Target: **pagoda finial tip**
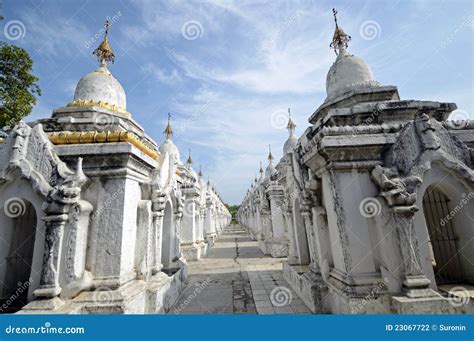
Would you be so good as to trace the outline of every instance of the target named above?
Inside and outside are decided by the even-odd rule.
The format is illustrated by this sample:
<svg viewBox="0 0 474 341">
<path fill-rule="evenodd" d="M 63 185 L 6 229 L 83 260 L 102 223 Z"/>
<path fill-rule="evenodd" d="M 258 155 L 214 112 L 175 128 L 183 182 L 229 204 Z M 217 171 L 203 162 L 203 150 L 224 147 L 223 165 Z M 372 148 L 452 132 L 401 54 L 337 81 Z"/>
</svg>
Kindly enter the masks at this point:
<svg viewBox="0 0 474 341">
<path fill-rule="evenodd" d="M 348 42 L 351 40 L 351 36 L 347 35 L 338 25 L 337 16 L 338 11 L 334 8 L 332 10 L 334 18 L 335 26 L 335 30 L 332 41 L 330 45 L 330 47 L 334 49 L 334 50 L 337 56 L 338 55 L 342 52 L 345 51 L 348 46 Z"/>
<path fill-rule="evenodd" d="M 173 131 L 171 125 L 171 113 L 168 113 L 168 122 L 166 128 L 165 127 L 164 134 L 165 134 L 167 139 L 171 139 L 169 138 L 173 135 Z"/>
<path fill-rule="evenodd" d="M 107 18 L 104 26 L 105 30 L 104 38 L 103 40 L 99 46 L 93 51 L 93 54 L 97 56 L 99 63 L 103 66 L 107 66 L 107 63 L 112 63 L 113 65 L 115 58 L 115 56 L 111 47 L 108 41 L 109 30 L 110 26 L 110 22 Z"/>
</svg>

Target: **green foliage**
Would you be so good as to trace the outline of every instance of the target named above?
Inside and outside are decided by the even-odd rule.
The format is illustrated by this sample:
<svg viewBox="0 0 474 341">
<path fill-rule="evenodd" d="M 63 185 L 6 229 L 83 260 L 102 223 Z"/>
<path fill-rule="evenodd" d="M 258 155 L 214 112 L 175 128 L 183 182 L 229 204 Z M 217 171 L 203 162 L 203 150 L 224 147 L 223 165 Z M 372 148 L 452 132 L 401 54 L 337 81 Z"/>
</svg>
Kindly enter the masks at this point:
<svg viewBox="0 0 474 341">
<path fill-rule="evenodd" d="M 225 205 L 231 214 L 232 215 L 232 219 L 235 219 L 236 217 L 237 212 L 240 206 L 241 205 L 231 205 L 233 206 L 226 204 Z"/>
<path fill-rule="evenodd" d="M 28 53 L 22 48 L 0 42 L 0 127 L 9 126 L 13 126 L 30 113 L 36 102 L 35 94 L 41 96 L 41 91 L 37 84 L 38 78 L 31 74 L 33 62 Z"/>
</svg>

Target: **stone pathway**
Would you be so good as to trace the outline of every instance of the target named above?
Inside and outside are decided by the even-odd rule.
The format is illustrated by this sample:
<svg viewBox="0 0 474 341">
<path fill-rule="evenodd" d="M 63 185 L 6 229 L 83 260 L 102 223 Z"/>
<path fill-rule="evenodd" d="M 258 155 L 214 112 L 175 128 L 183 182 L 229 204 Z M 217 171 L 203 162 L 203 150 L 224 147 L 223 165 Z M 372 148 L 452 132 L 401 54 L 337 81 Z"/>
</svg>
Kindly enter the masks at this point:
<svg viewBox="0 0 474 341">
<path fill-rule="evenodd" d="M 258 243 L 252 240 L 245 230 L 238 225 L 230 225 L 219 237 L 207 257 L 203 258 L 196 262 L 188 262 L 188 284 L 174 306 L 170 309 L 169 314 L 310 314 L 309 310 L 282 277 L 282 260 L 263 255 L 258 247 Z"/>
</svg>

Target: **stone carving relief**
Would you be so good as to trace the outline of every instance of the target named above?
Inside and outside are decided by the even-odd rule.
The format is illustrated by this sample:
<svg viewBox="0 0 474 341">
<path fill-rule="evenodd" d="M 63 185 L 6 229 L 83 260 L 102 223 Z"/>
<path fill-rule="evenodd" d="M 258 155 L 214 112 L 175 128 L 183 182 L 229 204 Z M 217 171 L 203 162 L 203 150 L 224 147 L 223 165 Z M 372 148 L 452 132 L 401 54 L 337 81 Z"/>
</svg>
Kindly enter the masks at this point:
<svg viewBox="0 0 474 341">
<path fill-rule="evenodd" d="M 30 182 L 34 190 L 45 199 L 43 206 L 45 214 L 44 220 L 46 227 L 45 248 L 40 286 L 35 292 L 35 296 L 44 297 L 55 297 L 62 291 L 59 284 L 59 256 L 61 251 L 65 226 L 68 221 L 72 206 L 80 200 L 81 187 L 87 180 L 82 170 L 82 159 L 78 159 L 76 171 L 70 170 L 65 163 L 61 161 L 54 151 L 53 147 L 43 130 L 41 124 L 37 124 L 32 128 L 21 121 L 12 131 L 7 140 L 7 145 L 11 146 L 8 162 L 2 163 L 0 171 L 0 183 L 11 181 L 18 175 Z M 73 219 L 71 229 L 78 228 Z M 72 267 L 69 262 L 67 266 Z"/>
</svg>

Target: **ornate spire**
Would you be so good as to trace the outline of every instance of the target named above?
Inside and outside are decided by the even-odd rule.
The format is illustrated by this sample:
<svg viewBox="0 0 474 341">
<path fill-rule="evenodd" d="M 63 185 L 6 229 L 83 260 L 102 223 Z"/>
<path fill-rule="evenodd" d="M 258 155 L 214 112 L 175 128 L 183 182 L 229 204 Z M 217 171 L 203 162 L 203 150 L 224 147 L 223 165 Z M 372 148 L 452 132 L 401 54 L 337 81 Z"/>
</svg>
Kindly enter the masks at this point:
<svg viewBox="0 0 474 341">
<path fill-rule="evenodd" d="M 199 167 L 199 171 L 198 176 L 201 177 L 202 177 L 203 174 L 202 173 L 201 164 Z"/>
<path fill-rule="evenodd" d="M 288 114 L 289 118 L 287 126 L 287 128 L 290 134 L 290 136 L 292 136 L 295 130 L 296 126 L 296 124 L 292 121 L 291 116 L 290 108 L 288 108 Z"/>
<path fill-rule="evenodd" d="M 262 174 L 264 173 L 262 166 L 262 162 L 260 160 L 260 166 L 259 173 Z"/>
<path fill-rule="evenodd" d="M 271 145 L 269 145 L 269 153 L 267 158 L 270 164 L 272 163 L 272 161 L 274 158 L 271 151 Z"/>
<path fill-rule="evenodd" d="M 348 43 L 351 39 L 351 37 L 344 32 L 338 25 L 337 19 L 337 15 L 338 11 L 334 8 L 333 7 L 333 12 L 335 24 L 335 30 L 332 41 L 330 45 L 330 47 L 334 49 L 334 50 L 337 56 L 338 55 L 342 52 L 348 47 Z"/>
<path fill-rule="evenodd" d="M 103 40 L 99 46 L 93 51 L 93 54 L 97 56 L 98 59 L 101 66 L 106 66 L 107 62 L 111 62 L 113 65 L 115 57 L 112 49 L 110 45 L 109 46 L 108 38 L 110 23 L 108 19 L 107 18 L 105 25 L 104 24 L 105 30 L 105 35 Z"/>
<path fill-rule="evenodd" d="M 257 173 L 255 173 L 255 175 L 254 182 L 257 183 L 258 181 L 257 177 Z"/>
<path fill-rule="evenodd" d="M 164 134 L 165 134 L 167 139 L 171 139 L 170 138 L 173 134 L 173 132 L 170 121 L 171 115 L 172 114 L 168 113 L 168 122 L 166 128 L 165 127 Z"/>
<path fill-rule="evenodd" d="M 193 162 L 191 155 L 191 148 L 189 148 L 189 155 L 187 161 L 188 166 L 191 167 Z"/>
</svg>

